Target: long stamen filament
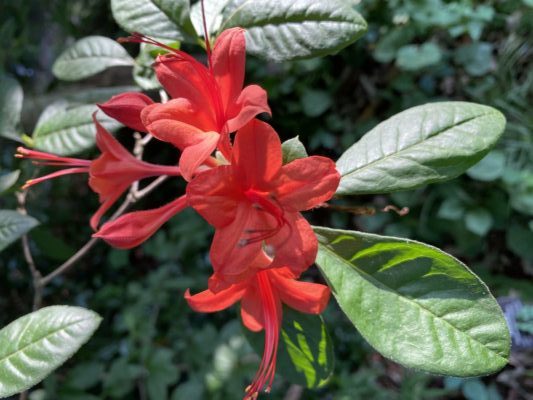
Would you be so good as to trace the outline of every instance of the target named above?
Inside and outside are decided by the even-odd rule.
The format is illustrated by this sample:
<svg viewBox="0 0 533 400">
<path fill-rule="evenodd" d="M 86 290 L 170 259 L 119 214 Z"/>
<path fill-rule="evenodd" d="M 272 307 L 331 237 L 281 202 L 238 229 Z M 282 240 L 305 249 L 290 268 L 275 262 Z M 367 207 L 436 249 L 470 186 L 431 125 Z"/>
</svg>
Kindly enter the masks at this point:
<svg viewBox="0 0 533 400">
<path fill-rule="evenodd" d="M 263 387 L 268 394 L 271 389 L 275 375 L 279 337 L 281 315 L 279 313 L 279 301 L 275 297 L 271 283 L 268 277 L 268 271 L 257 273 L 258 285 L 263 309 L 265 336 L 265 345 L 262 360 L 259 368 L 250 386 L 246 387 L 244 400 L 253 400 L 257 399 L 258 393 Z"/>
</svg>

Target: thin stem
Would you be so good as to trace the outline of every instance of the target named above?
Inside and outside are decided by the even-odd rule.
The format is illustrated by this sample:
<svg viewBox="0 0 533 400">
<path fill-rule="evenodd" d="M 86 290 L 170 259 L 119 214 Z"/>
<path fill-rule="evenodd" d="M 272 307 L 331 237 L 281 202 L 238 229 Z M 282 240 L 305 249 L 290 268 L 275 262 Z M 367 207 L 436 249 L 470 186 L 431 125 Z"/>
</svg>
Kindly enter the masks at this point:
<svg viewBox="0 0 533 400">
<path fill-rule="evenodd" d="M 29 267 L 32 278 L 34 290 L 34 295 L 32 308 L 34 312 L 40 308 L 42 301 L 43 286 L 41 283 L 41 279 L 42 275 L 38 269 L 31 253 L 30 245 L 28 235 L 26 234 L 22 236 L 22 244 L 24 257 Z M 25 190 L 16 193 L 18 204 L 18 210 L 22 215 L 27 215 L 26 204 L 27 190 Z"/>
</svg>

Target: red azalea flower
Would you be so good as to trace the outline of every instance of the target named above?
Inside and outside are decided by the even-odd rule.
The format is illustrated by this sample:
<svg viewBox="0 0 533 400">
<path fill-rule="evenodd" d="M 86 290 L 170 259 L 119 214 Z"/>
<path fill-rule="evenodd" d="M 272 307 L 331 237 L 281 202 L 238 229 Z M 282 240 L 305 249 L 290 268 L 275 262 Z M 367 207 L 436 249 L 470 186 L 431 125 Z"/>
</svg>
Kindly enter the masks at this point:
<svg viewBox="0 0 533 400">
<path fill-rule="evenodd" d="M 211 249 L 211 260 L 216 273 L 223 276 L 228 282 L 236 282 L 255 272 L 247 266 L 253 264 L 260 268 L 290 265 L 296 277 L 314 262 L 317 250 L 317 240 L 308 222 L 301 216 L 300 211 L 308 210 L 330 199 L 336 191 L 340 178 L 333 161 L 325 157 L 315 156 L 298 159 L 283 166 L 281 145 L 278 135 L 268 124 L 254 119 L 237 133 L 233 150 L 231 165 L 224 165 L 198 174 L 187 186 L 188 203 L 209 222 L 216 230 Z M 270 257 L 267 262 L 264 253 Z M 253 262 L 259 258 L 262 262 Z"/>
<path fill-rule="evenodd" d="M 186 196 L 184 195 L 157 209 L 155 209 L 131 212 L 123 215 L 115 220 L 104 223 L 98 232 L 92 235 L 105 241 L 112 246 L 121 249 L 129 249 L 138 246 L 150 237 L 165 223 L 175 215 L 187 207 L 187 203 Z"/>
<path fill-rule="evenodd" d="M 198 312 L 216 312 L 229 307 L 238 301 L 241 301 L 241 317 L 244 324 L 247 328 L 255 332 L 265 329 L 265 343 L 263 356 L 259 369 L 254 378 L 252 383 L 246 390 L 245 400 L 256 399 L 259 391 L 266 387 L 265 392 L 269 392 L 275 375 L 276 361 L 282 316 L 282 303 L 301 312 L 312 314 L 319 314 L 326 308 L 330 295 L 330 290 L 326 285 L 299 281 L 295 280 L 291 269 L 287 268 L 260 270 L 245 281 L 232 285 L 218 292 L 207 290 L 192 296 L 188 289 L 185 294 L 185 298 L 192 309 Z"/>
<path fill-rule="evenodd" d="M 147 106 L 155 103 L 147 96 L 138 92 L 127 92 L 114 96 L 109 100 L 102 104 L 98 104 L 98 107 L 106 114 L 132 129 L 141 132 L 147 132 L 146 128 L 142 122 L 141 117 L 141 111 Z"/>
<path fill-rule="evenodd" d="M 154 68 L 160 82 L 173 99 L 163 104 L 153 104 L 143 108 L 141 114 L 142 123 L 150 133 L 159 139 L 171 143 L 183 152 L 179 164 L 185 179 L 190 180 L 197 169 L 213 152 L 218 147 L 226 159 L 230 159 L 229 133 L 239 129 L 258 114 L 265 112 L 270 113 L 266 92 L 258 85 L 250 85 L 243 88 L 245 65 L 245 42 L 244 31 L 238 27 L 225 31 L 219 36 L 211 52 L 207 41 L 208 57 L 208 67 L 202 64 L 186 53 L 166 46 L 139 35 L 127 40 L 151 43 L 166 48 L 171 53 L 158 57 Z"/>
<path fill-rule="evenodd" d="M 90 223 L 92 228 L 96 230 L 98 223 L 103 215 L 134 182 L 145 178 L 163 175 L 179 176 L 180 172 L 178 166 L 165 166 L 152 164 L 138 160 L 123 147 L 93 116 L 94 122 L 97 128 L 96 141 L 98 147 L 102 153 L 98 158 L 92 161 L 58 156 L 51 154 L 19 147 L 16 157 L 21 158 L 28 158 L 36 160 L 34 164 L 52 166 L 69 167 L 69 168 L 27 181 L 23 189 L 48 179 L 75 173 L 89 173 L 89 185 L 93 191 L 99 194 L 101 205 L 91 219 Z"/>
</svg>

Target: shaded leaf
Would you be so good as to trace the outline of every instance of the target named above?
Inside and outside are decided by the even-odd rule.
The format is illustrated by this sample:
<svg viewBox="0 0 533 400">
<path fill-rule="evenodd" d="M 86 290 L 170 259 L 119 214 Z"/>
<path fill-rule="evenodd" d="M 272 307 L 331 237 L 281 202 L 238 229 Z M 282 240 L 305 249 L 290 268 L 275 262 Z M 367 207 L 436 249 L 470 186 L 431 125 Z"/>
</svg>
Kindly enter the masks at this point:
<svg viewBox="0 0 533 400">
<path fill-rule="evenodd" d="M 491 214 L 485 209 L 481 208 L 477 208 L 466 213 L 465 220 L 465 224 L 468 230 L 480 236 L 486 235 L 491 228 L 494 222 Z"/>
<path fill-rule="evenodd" d="M 415 241 L 351 231 L 346 231 L 315 227 L 319 243 L 317 263 L 331 287 L 334 295 L 343 311 L 367 341 L 383 355 L 405 366 L 433 373 L 465 377 L 488 374 L 499 370 L 507 364 L 510 348 L 510 336 L 503 314 L 498 304 L 481 280 L 458 260 L 436 248 Z"/>
<path fill-rule="evenodd" d="M 407 45 L 400 48 L 397 53 L 396 63 L 401 69 L 412 71 L 418 70 L 438 64 L 442 57 L 441 50 L 436 44 L 430 42 L 420 45 Z"/>
<path fill-rule="evenodd" d="M 18 129 L 23 102 L 23 91 L 18 81 L 8 75 L 0 74 L 0 136 L 18 141 L 21 141 Z"/>
<path fill-rule="evenodd" d="M 474 179 L 481 181 L 491 181 L 495 180 L 499 178 L 503 175 L 505 168 L 506 161 L 505 154 L 498 150 L 494 150 L 489 153 L 478 163 L 466 171 L 469 176 Z"/>
<path fill-rule="evenodd" d="M 32 217 L 20 214 L 19 212 L 11 210 L 0 210 L 0 252 L 34 227 L 38 225 L 38 221 Z"/>
<path fill-rule="evenodd" d="M 98 36 L 89 36 L 79 40 L 63 52 L 54 63 L 53 68 L 54 75 L 59 79 L 69 81 L 79 80 L 96 74 L 110 67 L 119 66 L 133 66 L 133 60 L 122 46 L 117 42 L 106 37 Z"/>
<path fill-rule="evenodd" d="M 284 306 L 282 328 L 280 336 L 280 345 L 278 351 L 277 370 L 283 377 L 291 382 L 310 388 L 317 388 L 326 383 L 333 371 L 334 361 L 333 344 L 321 316 L 301 313 Z M 264 334 L 253 333 L 245 329 L 246 337 L 254 349 L 259 355 L 263 355 L 264 339 Z"/>
<path fill-rule="evenodd" d="M 351 2 L 347 2 L 343 0 L 332 0 L 325 2 L 319 2 L 312 0 L 301 0 L 290 2 L 279 0 L 264 0 L 259 2 L 250 0 L 232 0 L 224 10 L 224 20 L 221 30 L 231 27 L 243 27 L 246 31 L 247 51 L 268 60 L 281 61 L 321 56 L 337 52 L 355 41 L 365 33 L 367 28 L 366 22 L 354 8 Z"/>
<path fill-rule="evenodd" d="M 14 186 L 18 179 L 20 174 L 20 170 L 17 170 L 10 172 L 0 175 L 0 194 L 8 190 L 12 187 Z"/>
<path fill-rule="evenodd" d="M 4 328 L 0 332 L 0 384 L 0 397 L 9 396 L 27 389 L 38 383 L 73 355 L 82 345 L 86 343 L 100 324 L 101 319 L 96 313 L 79 307 L 59 306 L 51 306 L 21 317 Z"/>
<path fill-rule="evenodd" d="M 379 124 L 348 149 L 337 161 L 337 167 L 342 176 L 337 194 L 348 194 L 384 193 L 415 188 L 430 183 L 443 181 L 456 177 L 484 157 L 495 144 L 503 132 L 505 125 L 505 118 L 497 109 L 473 103 L 459 102 L 441 102 L 428 104 L 411 108 L 398 114 Z"/>
</svg>

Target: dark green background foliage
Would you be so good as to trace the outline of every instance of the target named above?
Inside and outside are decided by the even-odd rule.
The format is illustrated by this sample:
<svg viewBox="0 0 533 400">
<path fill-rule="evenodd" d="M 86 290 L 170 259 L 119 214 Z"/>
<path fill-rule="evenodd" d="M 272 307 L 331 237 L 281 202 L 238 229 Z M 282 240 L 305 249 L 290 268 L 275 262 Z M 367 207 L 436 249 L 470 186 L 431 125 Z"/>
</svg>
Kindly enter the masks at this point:
<svg viewBox="0 0 533 400">
<path fill-rule="evenodd" d="M 506 133 L 496 149 L 465 175 L 448 183 L 427 186 L 408 192 L 338 199 L 338 204 L 374 207 L 377 215 L 358 216 L 322 209 L 308 214 L 312 223 L 415 239 L 438 246 L 471 266 L 498 295 L 518 295 L 524 302 L 533 301 L 533 114 L 531 110 L 533 88 L 532 45 L 533 3 L 529 0 L 490 1 L 398 0 L 365 0 L 357 7 L 370 25 L 366 36 L 335 56 L 276 65 L 248 58 L 246 79 L 266 87 L 274 117 L 272 122 L 284 140 L 298 134 L 310 154 L 323 154 L 336 159 L 343 151 L 377 123 L 405 108 L 438 100 L 465 100 L 490 105 L 502 111 L 508 120 Z M 235 309 L 213 315 L 193 314 L 183 299 L 183 290 L 203 291 L 210 269 L 207 252 L 213 230 L 190 210 L 174 218 L 146 244 L 131 251 L 112 250 L 102 243 L 69 273 L 46 288 L 45 304 L 71 304 L 90 308 L 105 318 L 95 336 L 72 360 L 46 380 L 30 399 L 88 400 L 99 399 L 237 399 L 253 375 L 259 361 L 242 332 Z M 25 95 L 22 129 L 31 133 L 40 110 L 51 101 L 90 88 L 132 84 L 130 72 L 118 68 L 74 84 L 59 83 L 51 74 L 51 64 L 67 45 L 86 35 L 117 37 L 125 34 L 113 21 L 107 0 L 6 1 L 0 5 L 0 67 L 23 83 Z M 288 391 L 299 392 L 281 377 L 276 382 L 271 399 L 403 399 L 464 398 L 478 400 L 522 396 L 532 389 L 533 357 L 525 352 L 515 355 L 516 361 L 497 376 L 472 380 L 442 379 L 406 370 L 372 352 L 332 301 L 324 316 L 335 346 L 335 373 L 323 388 L 303 392 L 300 397 L 285 397 Z M 40 185 L 29 192 L 28 211 L 42 223 L 31 232 L 32 250 L 44 273 L 73 254 L 91 234 L 87 223 L 98 202 L 81 177 L 72 177 Z M 4 251 L 0 260 L 0 326 L 29 311 L 32 296 L 28 270 L 22 258 L 20 245 L 13 245 Z M 17 144 L 1 139 L 0 167 L 3 172 L 22 167 L 20 182 L 32 176 L 34 167 L 11 158 Z M 183 191 L 181 184 L 167 182 L 139 206 L 145 208 L 159 206 Z M 146 154 L 150 161 L 167 161 L 177 155 L 165 145 L 151 143 Z M 405 216 L 379 211 L 390 204 L 411 209 Z M 1 208 L 15 209 L 14 195 L 0 197 Z M 125 144 L 133 142 L 128 131 L 118 133 Z M 307 273 L 309 279 L 321 279 L 316 268 Z M 132 45 L 127 47 L 134 57 L 138 50 Z"/>
</svg>

